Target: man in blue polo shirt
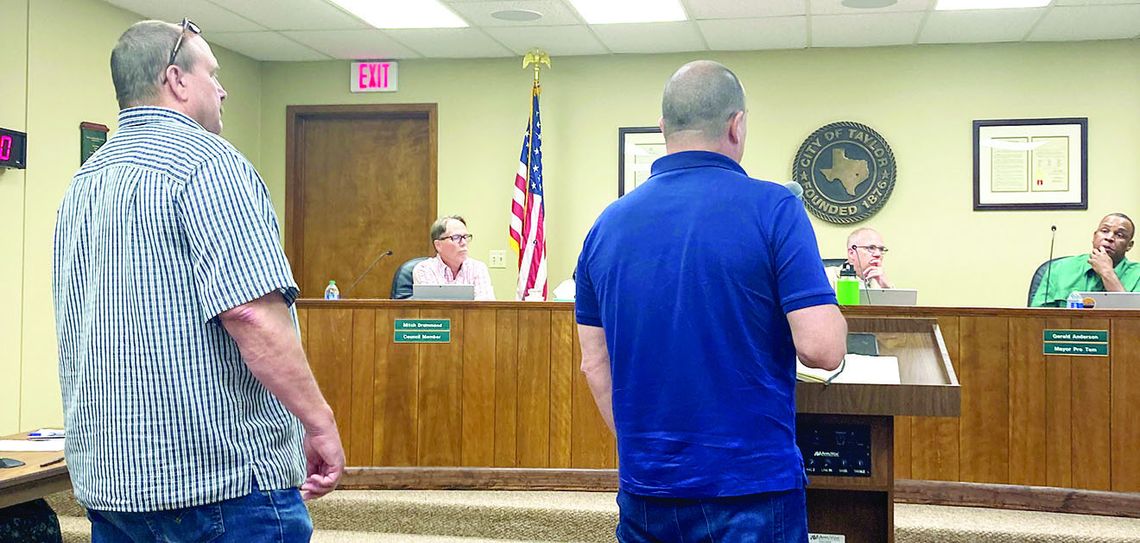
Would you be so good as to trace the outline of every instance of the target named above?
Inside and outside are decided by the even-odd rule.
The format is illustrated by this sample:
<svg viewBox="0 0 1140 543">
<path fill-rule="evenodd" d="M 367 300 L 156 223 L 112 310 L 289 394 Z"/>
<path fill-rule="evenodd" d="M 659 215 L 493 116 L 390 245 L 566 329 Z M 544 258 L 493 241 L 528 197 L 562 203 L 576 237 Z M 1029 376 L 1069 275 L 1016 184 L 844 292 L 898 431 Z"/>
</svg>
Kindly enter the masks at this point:
<svg viewBox="0 0 1140 543">
<path fill-rule="evenodd" d="M 801 202 L 781 185 L 750 178 L 740 166 L 746 131 L 745 93 L 736 75 L 719 63 L 698 60 L 681 67 L 665 85 L 661 123 L 668 154 L 654 163 L 649 181 L 606 208 L 586 237 L 577 268 L 576 318 L 579 325 L 583 370 L 602 415 L 617 436 L 619 455 L 619 541 L 807 541 L 803 462 L 795 443 L 795 357 L 811 367 L 837 368 L 845 352 L 846 326 L 824 272 L 813 231 Z"/>
</svg>

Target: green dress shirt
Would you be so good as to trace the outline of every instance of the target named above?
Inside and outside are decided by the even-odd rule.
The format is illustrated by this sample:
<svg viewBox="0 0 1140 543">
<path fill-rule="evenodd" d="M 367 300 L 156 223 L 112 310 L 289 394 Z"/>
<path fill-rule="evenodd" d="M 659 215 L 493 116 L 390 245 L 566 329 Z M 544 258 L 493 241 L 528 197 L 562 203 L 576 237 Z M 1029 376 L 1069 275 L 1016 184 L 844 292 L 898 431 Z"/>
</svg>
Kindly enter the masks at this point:
<svg viewBox="0 0 1140 543">
<path fill-rule="evenodd" d="M 1031 307 L 1066 307 L 1068 295 L 1075 292 L 1105 291 L 1103 281 L 1088 263 L 1089 254 L 1082 254 L 1058 259 L 1051 264 L 1051 271 L 1047 270 L 1032 298 Z M 1126 291 L 1135 292 L 1140 291 L 1140 263 L 1132 262 L 1125 258 L 1115 266 L 1114 271 Z"/>
</svg>

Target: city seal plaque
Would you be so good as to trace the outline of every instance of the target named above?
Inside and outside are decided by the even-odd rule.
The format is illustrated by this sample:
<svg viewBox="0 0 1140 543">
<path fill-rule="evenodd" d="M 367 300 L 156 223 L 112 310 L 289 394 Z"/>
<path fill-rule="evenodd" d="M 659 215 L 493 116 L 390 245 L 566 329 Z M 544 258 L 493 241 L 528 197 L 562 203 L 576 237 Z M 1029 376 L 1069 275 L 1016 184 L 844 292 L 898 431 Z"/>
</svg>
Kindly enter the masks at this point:
<svg viewBox="0 0 1140 543">
<path fill-rule="evenodd" d="M 896 179 L 896 166 L 893 154 L 885 139 L 873 129 L 860 123 L 845 121 L 832 123 L 819 128 L 806 139 L 797 152 L 793 170 L 794 178 L 802 187 L 805 206 L 814 215 L 826 221 L 837 224 L 853 224 L 869 218 L 884 206 L 894 187 Z"/>
</svg>

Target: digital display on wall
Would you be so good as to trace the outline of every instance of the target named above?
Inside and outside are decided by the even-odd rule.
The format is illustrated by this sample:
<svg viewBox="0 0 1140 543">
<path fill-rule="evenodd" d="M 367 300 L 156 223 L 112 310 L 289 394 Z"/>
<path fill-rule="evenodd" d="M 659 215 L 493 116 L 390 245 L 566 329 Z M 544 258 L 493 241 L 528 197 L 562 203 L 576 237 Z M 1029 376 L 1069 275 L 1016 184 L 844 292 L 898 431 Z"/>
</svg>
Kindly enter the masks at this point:
<svg viewBox="0 0 1140 543">
<path fill-rule="evenodd" d="M 26 133 L 0 128 L 0 168 L 9 168 L 24 169 L 26 165 Z"/>
</svg>

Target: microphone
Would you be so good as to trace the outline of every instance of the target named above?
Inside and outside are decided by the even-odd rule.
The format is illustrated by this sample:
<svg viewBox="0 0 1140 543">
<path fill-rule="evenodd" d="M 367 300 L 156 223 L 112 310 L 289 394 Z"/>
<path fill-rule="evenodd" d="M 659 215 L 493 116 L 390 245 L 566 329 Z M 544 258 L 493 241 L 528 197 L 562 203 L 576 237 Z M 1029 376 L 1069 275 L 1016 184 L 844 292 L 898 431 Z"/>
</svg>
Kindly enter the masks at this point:
<svg viewBox="0 0 1140 543">
<path fill-rule="evenodd" d="M 1046 264 L 1046 275 L 1045 279 L 1046 283 L 1045 298 L 1045 303 L 1049 303 L 1052 301 L 1049 295 L 1051 272 L 1052 267 L 1051 263 L 1053 259 L 1055 239 L 1057 229 L 1057 225 L 1051 225 L 1051 240 L 1050 245 L 1049 258 Z"/>
<path fill-rule="evenodd" d="M 792 181 L 792 182 L 783 183 L 783 186 L 789 190 L 793 195 L 793 196 L 802 201 L 803 197 L 803 189 L 801 185 L 797 182 Z"/>
<path fill-rule="evenodd" d="M 345 291 L 345 295 L 347 298 L 348 293 L 370 272 L 379 261 L 385 257 L 393 255 L 393 250 L 386 250 L 377 256 L 372 262 L 351 284 Z"/>
</svg>

